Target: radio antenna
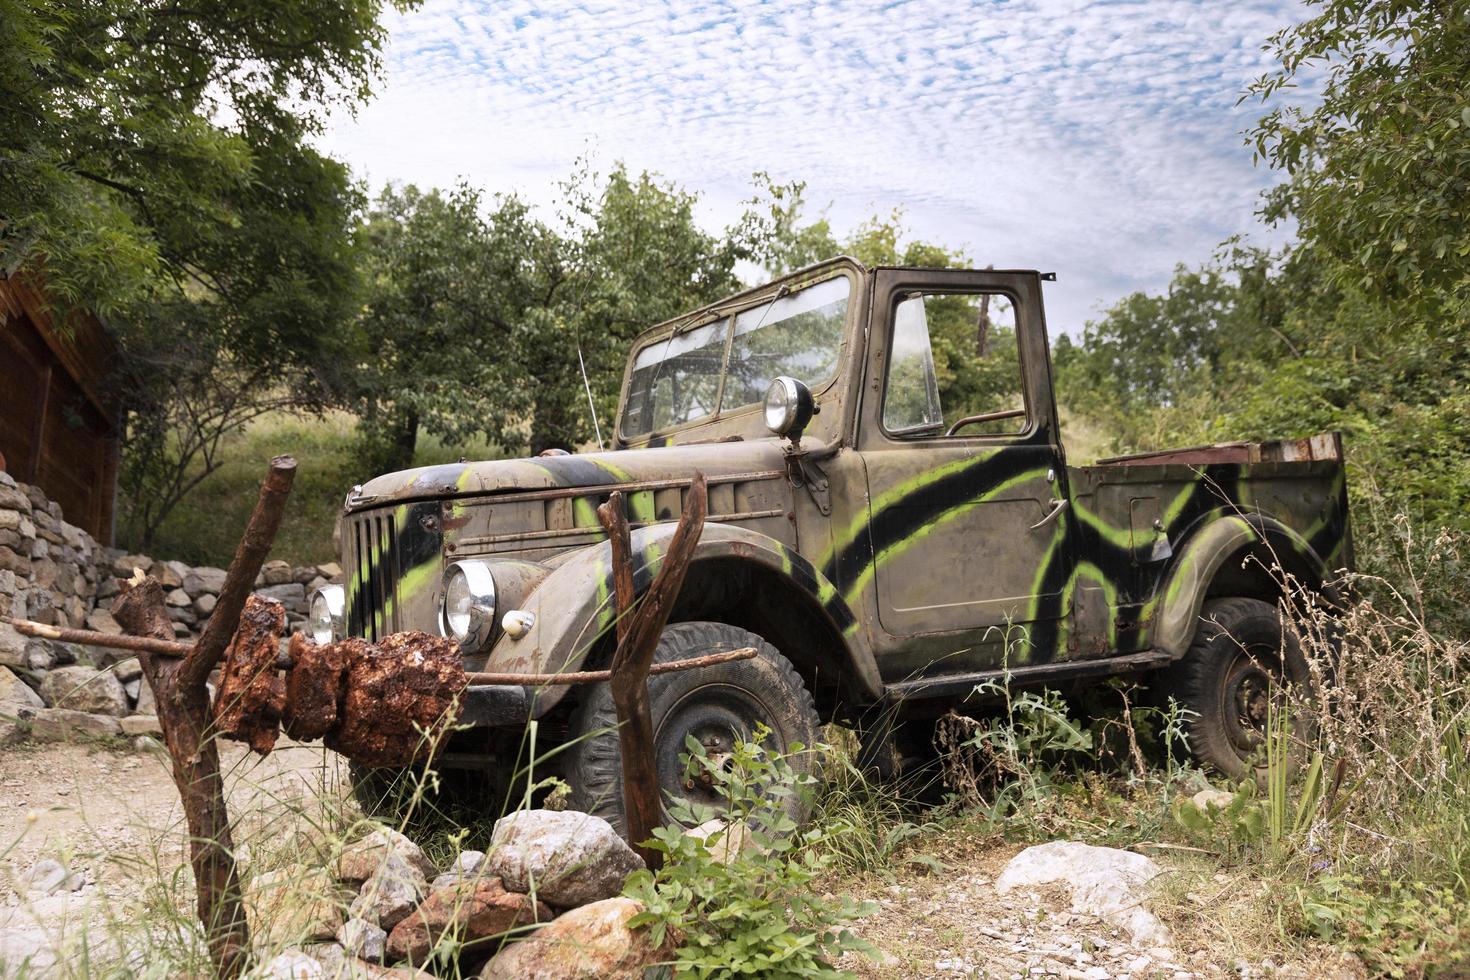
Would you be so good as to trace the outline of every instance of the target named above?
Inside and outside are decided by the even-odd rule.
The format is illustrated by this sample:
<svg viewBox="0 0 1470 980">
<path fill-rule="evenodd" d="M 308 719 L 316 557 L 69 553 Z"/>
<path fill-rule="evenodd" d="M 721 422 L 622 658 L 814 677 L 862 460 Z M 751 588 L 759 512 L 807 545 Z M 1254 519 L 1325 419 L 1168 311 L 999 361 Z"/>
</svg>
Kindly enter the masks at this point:
<svg viewBox="0 0 1470 980">
<path fill-rule="evenodd" d="M 600 432 L 600 427 L 593 397 L 591 391 L 582 351 L 580 344 L 578 342 L 577 349 L 581 374 L 589 405 L 589 409 L 592 419 L 598 445 L 600 452 L 604 447 Z"/>
</svg>

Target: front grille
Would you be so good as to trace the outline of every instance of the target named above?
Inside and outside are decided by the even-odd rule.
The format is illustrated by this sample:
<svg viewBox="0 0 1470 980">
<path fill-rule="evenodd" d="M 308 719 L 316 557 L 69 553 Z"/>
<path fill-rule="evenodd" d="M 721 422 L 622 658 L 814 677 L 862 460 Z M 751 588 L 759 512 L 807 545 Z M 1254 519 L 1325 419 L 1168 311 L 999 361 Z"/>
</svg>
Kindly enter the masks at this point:
<svg viewBox="0 0 1470 980">
<path fill-rule="evenodd" d="M 376 640 L 397 630 L 398 615 L 397 604 L 398 560 L 394 546 L 397 531 L 393 512 L 379 514 L 364 514 L 351 519 L 348 547 L 352 556 L 351 592 L 348 598 L 347 631 L 349 635 Z"/>
</svg>

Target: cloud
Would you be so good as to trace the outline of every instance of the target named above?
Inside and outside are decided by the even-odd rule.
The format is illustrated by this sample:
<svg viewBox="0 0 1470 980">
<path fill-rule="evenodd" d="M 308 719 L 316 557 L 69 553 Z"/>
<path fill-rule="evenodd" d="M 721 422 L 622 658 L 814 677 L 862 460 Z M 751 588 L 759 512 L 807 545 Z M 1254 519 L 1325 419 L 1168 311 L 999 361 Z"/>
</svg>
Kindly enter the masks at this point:
<svg viewBox="0 0 1470 980">
<path fill-rule="evenodd" d="M 391 179 L 446 186 L 458 178 L 546 203 L 582 151 L 656 171 L 705 196 L 703 217 L 714 227 L 732 218 L 755 170 L 807 181 L 809 199 L 825 206 L 839 229 L 900 205 L 917 236 L 964 248 L 976 263 L 1058 271 L 1048 296 L 1052 331 L 1074 331 L 1093 310 L 1134 289 L 1162 287 L 1176 262 L 1202 262 L 1227 235 L 1252 230 L 1257 195 L 1270 177 L 1255 167 L 1240 135 L 1254 110 L 1235 103 L 1248 81 L 1271 67 L 1264 40 L 1301 13 L 1285 0 L 1004 0 L 1000 2 L 800 0 L 678 0 L 541 4 L 430 0 L 424 9 L 392 18 L 388 71 L 379 97 L 356 116 L 336 120 L 323 144 L 376 184 Z"/>
</svg>

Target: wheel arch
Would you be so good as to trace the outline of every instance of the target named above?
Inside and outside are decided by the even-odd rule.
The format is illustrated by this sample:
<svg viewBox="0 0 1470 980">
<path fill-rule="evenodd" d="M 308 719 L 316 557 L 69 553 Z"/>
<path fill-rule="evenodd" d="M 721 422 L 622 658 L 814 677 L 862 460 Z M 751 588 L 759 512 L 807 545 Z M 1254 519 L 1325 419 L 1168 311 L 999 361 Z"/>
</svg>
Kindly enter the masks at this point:
<svg viewBox="0 0 1470 980">
<path fill-rule="evenodd" d="M 1261 514 L 1222 513 L 1211 518 L 1187 538 L 1161 585 L 1157 600 L 1161 605 L 1153 636 L 1153 645 L 1180 658 L 1187 652 L 1196 630 L 1201 609 L 1207 599 L 1229 596 L 1256 598 L 1277 605 L 1295 585 L 1335 598 L 1325 561 L 1300 534 L 1274 518 Z"/>
<path fill-rule="evenodd" d="M 793 663 L 818 700 L 820 710 L 828 717 L 843 703 L 878 700 L 882 689 L 877 667 L 856 617 L 831 582 L 797 551 L 766 535 L 733 525 L 706 524 L 670 621 L 712 620 L 747 629 L 765 638 Z M 499 638 L 487 659 L 485 670 L 551 672 L 577 670 L 609 656 L 614 628 L 611 549 L 605 542 L 584 549 L 561 563 L 541 582 L 525 606 L 537 616 L 531 631 L 520 639 Z M 673 525 L 660 524 L 636 529 L 631 536 L 634 589 L 640 596 L 651 585 L 674 530 Z M 535 715 L 542 715 L 566 697 L 567 687 L 550 686 L 536 691 Z"/>
</svg>

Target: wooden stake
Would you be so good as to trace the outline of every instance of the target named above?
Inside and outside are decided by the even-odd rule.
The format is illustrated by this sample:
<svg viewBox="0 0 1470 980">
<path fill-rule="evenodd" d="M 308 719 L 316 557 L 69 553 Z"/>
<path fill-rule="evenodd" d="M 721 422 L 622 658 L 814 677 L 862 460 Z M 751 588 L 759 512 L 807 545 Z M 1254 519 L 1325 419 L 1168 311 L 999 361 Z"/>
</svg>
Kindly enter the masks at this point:
<svg viewBox="0 0 1470 980">
<path fill-rule="evenodd" d="M 228 980 L 241 976 L 248 964 L 250 944 L 217 748 L 212 731 L 212 713 L 205 681 L 221 658 L 237 625 L 246 599 L 275 536 L 293 480 L 296 464 L 290 455 L 274 458 L 255 507 L 229 569 L 217 606 L 201 639 L 180 659 L 140 651 L 139 660 L 145 677 L 155 695 L 159 721 L 172 763 L 172 775 L 185 811 L 197 897 L 196 907 L 217 973 Z M 113 616 L 131 635 L 172 641 L 173 631 L 159 581 L 147 578 L 135 582 L 114 602 Z"/>
<path fill-rule="evenodd" d="M 707 514 L 706 482 L 702 473 L 695 471 L 684 509 L 655 577 L 636 610 L 632 610 L 633 590 L 630 535 L 621 493 L 617 492 L 597 510 L 611 542 L 618 640 L 611 666 L 610 688 L 617 716 L 623 781 L 625 822 L 629 841 L 652 871 L 662 867 L 662 854 L 643 846 L 663 820 L 647 681 L 656 648 L 683 583 Z"/>
</svg>

